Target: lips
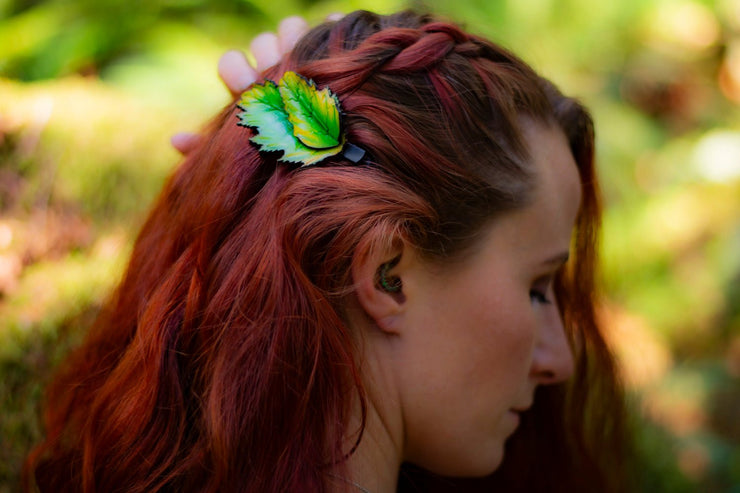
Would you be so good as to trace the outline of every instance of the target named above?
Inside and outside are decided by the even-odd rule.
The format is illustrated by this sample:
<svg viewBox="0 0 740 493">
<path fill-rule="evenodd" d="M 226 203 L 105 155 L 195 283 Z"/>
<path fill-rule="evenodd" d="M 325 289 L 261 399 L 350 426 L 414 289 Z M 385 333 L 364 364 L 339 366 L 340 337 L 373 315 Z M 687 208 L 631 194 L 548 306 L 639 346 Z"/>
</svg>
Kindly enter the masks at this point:
<svg viewBox="0 0 740 493">
<path fill-rule="evenodd" d="M 511 409 L 512 411 L 517 413 L 521 413 L 525 412 L 530 409 L 530 408 L 532 404 L 530 401 L 530 403 L 519 406 L 512 407 Z"/>
<path fill-rule="evenodd" d="M 521 421 L 521 417 L 519 412 L 512 409 L 507 414 L 510 418 L 511 429 L 510 430 L 509 435 L 513 434 L 519 426 Z"/>
</svg>

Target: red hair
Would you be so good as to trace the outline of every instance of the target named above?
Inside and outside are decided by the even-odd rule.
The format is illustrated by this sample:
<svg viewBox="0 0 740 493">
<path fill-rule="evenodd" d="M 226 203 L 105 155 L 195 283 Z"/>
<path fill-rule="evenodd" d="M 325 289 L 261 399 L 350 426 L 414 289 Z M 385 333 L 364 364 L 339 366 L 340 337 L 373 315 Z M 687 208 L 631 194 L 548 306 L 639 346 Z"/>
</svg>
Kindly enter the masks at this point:
<svg viewBox="0 0 740 493">
<path fill-rule="evenodd" d="M 342 309 L 352 291 L 351 266 L 376 249 L 401 238 L 437 262 L 463 255 L 486 220 L 527 203 L 533 180 L 520 125 L 523 116 L 564 128 L 580 171 L 585 196 L 578 220 L 573 269 L 559 276 L 557 293 L 576 353 L 577 373 L 570 383 L 541 389 L 519 432 L 511 440 L 504 464 L 493 477 L 464 484 L 469 489 L 495 486 L 524 491 L 614 488 L 625 437 L 622 396 L 610 356 L 593 314 L 595 247 L 600 212 L 593 166 L 593 130 L 590 117 L 580 105 L 562 95 L 510 52 L 448 24 L 407 12 L 386 17 L 357 12 L 312 30 L 283 62 L 266 74 L 273 79 L 292 69 L 339 95 L 348 140 L 368 151 L 366 162 L 355 166 L 338 156 L 317 167 L 292 170 L 247 142 L 251 131 L 236 125 L 236 107 L 232 103 L 214 121 L 202 146 L 191 154 L 169 180 L 138 237 L 126 275 L 79 350 L 72 355 L 48 390 L 45 417 L 47 439 L 29 455 L 25 477 L 45 491 L 125 492 L 176 491 L 326 491 L 326 472 L 347 457 L 347 437 L 362 440 L 362 430 L 346 430 L 352 398 L 366 405 L 354 340 Z M 405 467 L 398 487 L 431 491 L 452 483 L 411 467 Z"/>
</svg>

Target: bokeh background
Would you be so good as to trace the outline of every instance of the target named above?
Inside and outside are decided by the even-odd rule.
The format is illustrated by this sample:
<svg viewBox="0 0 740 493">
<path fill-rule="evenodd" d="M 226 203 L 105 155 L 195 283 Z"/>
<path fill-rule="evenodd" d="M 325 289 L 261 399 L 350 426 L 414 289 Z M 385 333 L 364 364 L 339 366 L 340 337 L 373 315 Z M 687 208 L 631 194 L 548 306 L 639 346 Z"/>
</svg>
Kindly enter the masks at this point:
<svg viewBox="0 0 740 493">
<path fill-rule="evenodd" d="M 180 158 L 167 141 L 177 130 L 196 130 L 230 100 L 216 74 L 216 60 L 227 48 L 245 48 L 256 33 L 272 29 L 287 14 L 301 14 L 314 24 L 330 13 L 365 8 L 387 13 L 403 7 L 429 8 L 507 46 L 592 109 L 597 124 L 599 165 L 605 202 L 601 315 L 619 358 L 635 418 L 638 448 L 637 489 L 647 492 L 740 492 L 740 0 L 627 0 L 603 2 L 588 0 L 438 0 L 424 4 L 394 0 L 0 0 L 0 493 L 17 490 L 20 465 L 31 444 L 40 437 L 39 406 L 44 382 L 69 349 L 78 343 L 102 301 L 119 278 L 135 234 L 152 199 Z"/>
</svg>

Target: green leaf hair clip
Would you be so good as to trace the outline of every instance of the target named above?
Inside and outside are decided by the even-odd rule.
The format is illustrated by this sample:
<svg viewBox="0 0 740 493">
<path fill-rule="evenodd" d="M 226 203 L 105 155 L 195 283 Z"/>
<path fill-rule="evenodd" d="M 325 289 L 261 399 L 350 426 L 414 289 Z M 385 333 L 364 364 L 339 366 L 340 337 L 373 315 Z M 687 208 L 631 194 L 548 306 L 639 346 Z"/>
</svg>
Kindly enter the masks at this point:
<svg viewBox="0 0 740 493">
<path fill-rule="evenodd" d="M 365 154 L 364 150 L 347 142 L 341 128 L 341 114 L 339 100 L 328 88 L 317 90 L 315 83 L 292 71 L 284 73 L 278 84 L 268 80 L 263 84 L 255 84 L 242 94 L 238 107 L 244 111 L 237 115 L 239 119 L 238 125 L 256 128 L 256 133 L 249 140 L 259 145 L 261 151 L 283 151 L 279 160 L 290 163 L 300 163 L 301 167 L 314 165 L 327 158 L 342 153 L 344 157 L 356 164 Z"/>
</svg>

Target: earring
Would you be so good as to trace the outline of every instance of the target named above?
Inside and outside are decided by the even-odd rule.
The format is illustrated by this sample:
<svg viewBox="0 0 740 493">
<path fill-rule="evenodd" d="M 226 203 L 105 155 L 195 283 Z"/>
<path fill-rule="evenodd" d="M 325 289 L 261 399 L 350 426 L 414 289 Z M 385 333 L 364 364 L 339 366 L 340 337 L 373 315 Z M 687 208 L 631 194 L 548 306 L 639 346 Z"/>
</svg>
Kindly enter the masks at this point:
<svg viewBox="0 0 740 493">
<path fill-rule="evenodd" d="M 388 271 L 399 263 L 400 257 L 398 257 L 390 262 L 385 263 L 380 267 L 378 281 L 379 286 L 385 291 L 391 293 L 396 293 L 400 291 L 402 287 L 402 282 L 400 278 L 396 276 L 388 277 Z"/>
</svg>

